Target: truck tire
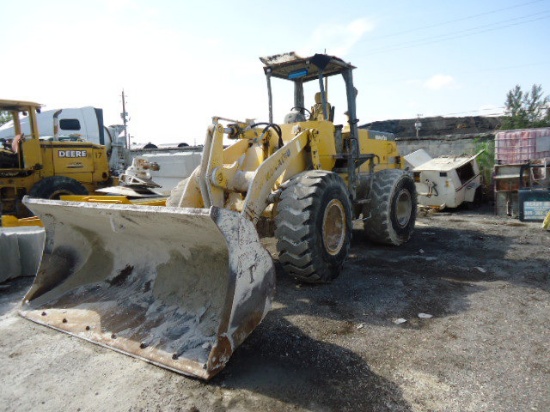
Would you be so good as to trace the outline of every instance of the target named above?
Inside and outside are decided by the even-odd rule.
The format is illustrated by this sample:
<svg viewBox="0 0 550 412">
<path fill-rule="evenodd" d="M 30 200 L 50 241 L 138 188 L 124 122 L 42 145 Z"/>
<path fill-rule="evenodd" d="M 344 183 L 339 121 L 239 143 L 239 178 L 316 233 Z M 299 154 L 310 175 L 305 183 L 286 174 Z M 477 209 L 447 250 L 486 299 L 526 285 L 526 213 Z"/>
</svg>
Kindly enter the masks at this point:
<svg viewBox="0 0 550 412">
<path fill-rule="evenodd" d="M 60 195 L 88 195 L 89 193 L 85 186 L 77 180 L 63 176 L 52 176 L 43 179 L 34 185 L 29 192 L 29 196 L 37 198 L 48 199 L 60 199 Z"/>
<path fill-rule="evenodd" d="M 285 184 L 277 207 L 278 213 L 275 220 L 276 228 L 275 233 L 279 255 L 279 260 L 287 274 L 307 283 L 328 283 L 339 275 L 349 251 L 352 231 L 351 204 L 347 188 L 341 177 L 335 173 L 324 171 L 307 171 L 293 177 Z"/>
<path fill-rule="evenodd" d="M 416 219 L 417 197 L 414 180 L 404 171 L 396 169 L 388 169 L 375 173 L 373 179 L 370 197 L 370 202 L 363 208 L 364 230 L 367 238 L 373 242 L 391 245 L 400 245 L 408 241 L 412 234 Z"/>
</svg>

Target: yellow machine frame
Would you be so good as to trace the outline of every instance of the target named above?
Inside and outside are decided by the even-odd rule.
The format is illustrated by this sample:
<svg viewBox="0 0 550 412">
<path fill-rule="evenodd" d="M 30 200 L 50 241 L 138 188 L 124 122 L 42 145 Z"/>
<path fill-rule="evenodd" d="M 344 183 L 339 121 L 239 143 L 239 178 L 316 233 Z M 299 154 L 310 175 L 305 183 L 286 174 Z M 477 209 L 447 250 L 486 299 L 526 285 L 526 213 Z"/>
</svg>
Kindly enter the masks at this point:
<svg viewBox="0 0 550 412">
<path fill-rule="evenodd" d="M 25 194 L 33 194 L 33 187 L 37 193 L 37 197 L 56 198 L 63 194 L 78 194 L 82 195 L 92 192 L 97 189 L 111 184 L 107 152 L 104 146 L 82 141 L 54 141 L 40 140 L 36 114 L 40 111 L 41 104 L 26 101 L 0 100 L 0 111 L 9 112 L 12 117 L 15 136 L 22 135 L 21 118 L 22 113 L 28 116 L 31 133 L 22 140 L 18 148 L 18 153 L 10 154 L 8 150 L 2 149 L 4 156 L 12 156 L 14 161 L 12 165 L 0 168 L 0 203 L 2 207 L 2 214 L 10 214 L 22 217 L 28 214 L 19 202 Z M 57 176 L 69 179 L 65 180 L 58 179 L 51 182 L 51 188 L 43 187 L 40 191 L 37 185 L 45 179 Z M 77 193 L 71 187 L 78 188 Z"/>
</svg>

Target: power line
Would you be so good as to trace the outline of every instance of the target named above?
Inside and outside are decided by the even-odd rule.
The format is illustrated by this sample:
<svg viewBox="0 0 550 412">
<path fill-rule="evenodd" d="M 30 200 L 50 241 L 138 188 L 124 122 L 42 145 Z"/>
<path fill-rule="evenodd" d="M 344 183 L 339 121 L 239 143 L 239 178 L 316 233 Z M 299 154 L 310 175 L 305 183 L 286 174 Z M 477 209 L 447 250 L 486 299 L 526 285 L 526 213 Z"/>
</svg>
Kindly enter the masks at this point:
<svg viewBox="0 0 550 412">
<path fill-rule="evenodd" d="M 403 34 L 408 34 L 414 32 L 442 26 L 445 26 L 449 24 L 472 19 L 488 15 L 497 13 L 503 11 L 526 6 L 531 4 L 538 3 L 545 0 L 535 0 L 529 2 L 507 7 L 493 10 L 486 12 L 481 13 L 460 18 L 446 21 L 426 26 L 423 26 L 399 32 L 382 36 L 374 37 L 373 40 L 377 40 L 387 38 L 399 36 Z"/>
<path fill-rule="evenodd" d="M 461 72 L 457 73 L 458 75 L 467 74 L 475 74 L 481 72 L 487 72 L 506 70 L 515 69 L 534 66 L 542 65 L 546 65 L 550 64 L 549 60 L 546 61 L 529 63 L 519 65 L 509 66 L 494 67 L 492 68 L 484 69 L 473 71 Z"/>
<path fill-rule="evenodd" d="M 474 113 L 478 112 L 485 111 L 500 109 L 504 109 L 505 107 L 506 106 L 502 106 L 498 107 L 493 107 L 485 109 L 481 109 L 465 111 L 459 112 L 449 113 L 441 115 L 437 115 L 443 117 L 448 116 L 452 116 L 462 114 L 470 113 Z M 489 114 L 486 114 L 486 116 L 497 115 L 502 115 L 502 113 L 493 113 Z M 436 117 L 434 116 L 429 116 L 432 117 Z"/>
<path fill-rule="evenodd" d="M 445 117 L 455 117 L 462 114 L 474 113 L 484 111 L 491 111 L 499 109 L 503 109 L 506 107 L 502 106 L 500 107 L 495 107 L 484 109 L 471 110 L 465 111 L 442 114 L 437 114 L 426 116 L 421 118 L 421 120 L 424 125 L 436 123 L 438 121 L 432 118 Z M 477 116 L 481 117 L 489 117 L 504 116 L 503 112 L 495 112 Z M 415 117 L 404 119 L 388 119 L 391 120 L 415 120 Z M 377 120 L 368 122 L 366 123 L 384 122 L 389 120 Z M 477 117 L 475 116 L 458 116 L 461 117 Z"/>
<path fill-rule="evenodd" d="M 375 49 L 367 52 L 370 55 L 383 53 L 406 49 L 412 48 L 445 41 L 452 40 L 486 32 L 504 29 L 509 27 L 545 19 L 550 18 L 550 11 L 544 11 L 546 12 L 528 15 L 493 23 L 486 25 L 478 26 L 468 29 L 435 37 L 418 39 L 403 43 L 398 45 Z M 497 26 L 492 28 L 488 28 L 486 27 Z"/>
<path fill-rule="evenodd" d="M 505 109 L 505 106 L 500 106 L 494 107 L 484 109 L 468 110 L 464 111 L 441 114 L 430 115 L 422 118 L 422 124 L 428 124 L 436 122 L 436 120 L 431 120 L 431 118 L 444 117 L 462 115 L 470 113 L 476 113 L 486 111 L 492 111 L 500 109 Z M 502 112 L 494 112 L 492 113 L 487 113 L 479 116 L 483 117 L 502 116 L 507 116 Z M 416 118 L 412 117 L 407 119 L 391 119 L 394 120 L 413 120 Z M 380 122 L 378 121 L 367 122 L 369 123 Z M 532 113 L 536 110 L 531 110 Z M 460 117 L 465 117 L 464 115 Z"/>
<path fill-rule="evenodd" d="M 498 71 L 515 69 L 535 66 L 546 65 L 550 65 L 550 61 L 545 61 L 528 63 L 520 65 L 508 66 L 494 67 L 472 71 L 465 71 L 453 72 L 453 77 L 458 77 L 458 76 L 475 74 L 483 72 L 493 72 Z M 409 81 L 412 79 L 409 77 L 404 77 L 399 79 L 393 79 L 392 82 L 400 82 Z M 377 80 L 369 80 L 361 82 L 363 84 L 376 84 L 380 82 Z"/>
</svg>

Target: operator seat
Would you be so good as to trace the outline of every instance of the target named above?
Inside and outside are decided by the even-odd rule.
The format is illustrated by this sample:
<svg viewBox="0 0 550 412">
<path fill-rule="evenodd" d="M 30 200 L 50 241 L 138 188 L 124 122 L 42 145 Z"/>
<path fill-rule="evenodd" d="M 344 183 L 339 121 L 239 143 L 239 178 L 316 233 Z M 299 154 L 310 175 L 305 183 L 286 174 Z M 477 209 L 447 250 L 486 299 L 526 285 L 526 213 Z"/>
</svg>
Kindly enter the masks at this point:
<svg viewBox="0 0 550 412">
<path fill-rule="evenodd" d="M 2 138 L 0 141 L 0 168 L 19 168 L 19 155 L 13 151 L 12 146 L 12 142 L 9 142 Z"/>
<path fill-rule="evenodd" d="M 328 120 L 332 121 L 334 110 L 331 105 L 327 101 L 327 112 L 328 118 L 325 118 L 323 110 L 322 97 L 321 92 L 317 92 L 314 97 L 315 103 L 311 110 L 312 115 L 310 120 Z"/>
</svg>

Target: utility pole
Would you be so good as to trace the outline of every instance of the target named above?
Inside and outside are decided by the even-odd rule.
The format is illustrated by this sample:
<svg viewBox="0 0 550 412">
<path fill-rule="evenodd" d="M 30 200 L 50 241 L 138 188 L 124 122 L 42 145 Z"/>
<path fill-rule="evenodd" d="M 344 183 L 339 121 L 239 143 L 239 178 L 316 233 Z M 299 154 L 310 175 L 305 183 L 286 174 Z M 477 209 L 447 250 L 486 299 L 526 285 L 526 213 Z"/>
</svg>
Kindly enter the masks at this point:
<svg viewBox="0 0 550 412">
<path fill-rule="evenodd" d="M 419 136 L 419 132 L 422 126 L 420 119 L 423 115 L 421 114 L 417 114 L 417 119 L 414 125 L 416 130 L 416 138 L 420 137 Z"/>
<path fill-rule="evenodd" d="M 124 131 L 123 129 L 124 135 L 124 139 L 127 145 L 127 148 L 130 149 L 131 147 L 130 136 L 127 132 L 128 113 L 126 112 L 125 101 L 125 93 L 123 88 L 122 93 L 122 104 L 123 112 L 121 113 L 121 117 L 123 121 Z"/>
</svg>

